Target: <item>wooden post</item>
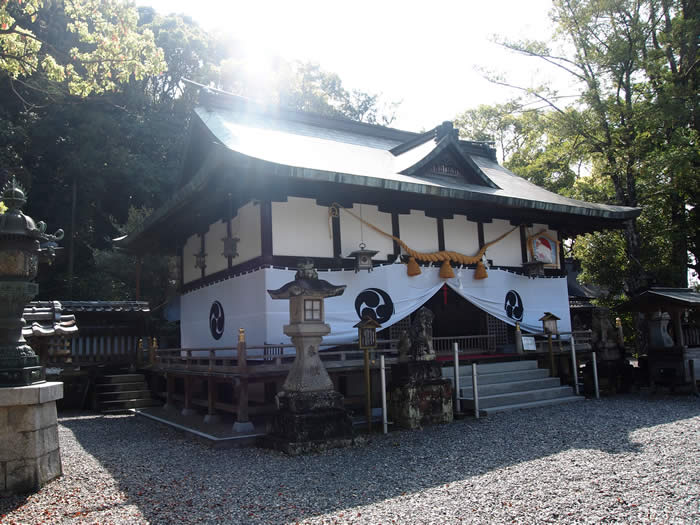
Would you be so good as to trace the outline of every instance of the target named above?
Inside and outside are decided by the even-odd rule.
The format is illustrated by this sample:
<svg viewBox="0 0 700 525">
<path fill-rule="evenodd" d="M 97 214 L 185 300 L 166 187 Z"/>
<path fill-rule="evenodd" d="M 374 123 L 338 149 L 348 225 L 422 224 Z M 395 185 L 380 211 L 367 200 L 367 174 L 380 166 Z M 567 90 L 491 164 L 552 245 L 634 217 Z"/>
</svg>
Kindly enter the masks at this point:
<svg viewBox="0 0 700 525">
<path fill-rule="evenodd" d="M 152 337 L 152 343 L 149 348 L 149 362 L 151 366 L 154 366 L 156 362 L 156 354 L 158 347 L 158 345 L 156 337 Z"/>
<path fill-rule="evenodd" d="M 515 327 L 515 342 L 516 352 L 519 354 L 523 354 L 523 349 L 522 334 L 519 322 L 516 322 Z"/>
<path fill-rule="evenodd" d="M 197 412 L 192 408 L 192 376 L 187 375 L 184 379 L 185 394 L 184 399 L 184 407 L 181 413 L 184 416 L 188 416 L 193 415 Z"/>
<path fill-rule="evenodd" d="M 237 418 L 233 426 L 233 432 L 245 432 L 249 433 L 254 431 L 254 425 L 249 421 L 248 400 L 248 383 L 247 360 L 247 352 L 245 338 L 245 330 L 240 327 L 238 336 L 237 359 L 237 365 L 239 377 L 238 390 L 238 401 Z"/>
<path fill-rule="evenodd" d="M 550 377 L 556 377 L 555 365 L 555 361 L 553 352 L 552 335 L 550 332 L 548 335 L 548 349 L 550 365 Z"/>
<path fill-rule="evenodd" d="M 220 417 L 217 413 L 216 406 L 217 398 L 216 385 L 216 381 L 214 377 L 210 376 L 207 378 L 208 384 L 208 408 L 207 413 L 204 418 L 204 423 L 214 424 L 220 422 Z"/>
<path fill-rule="evenodd" d="M 367 421 L 367 430 L 370 434 L 372 429 L 371 411 L 371 378 L 370 374 L 369 353 L 369 349 L 364 347 L 364 365 L 365 387 L 366 400 L 365 409 Z"/>
<path fill-rule="evenodd" d="M 616 321 L 616 327 L 618 340 L 618 344 L 620 348 L 624 348 L 624 335 L 621 318 L 617 317 L 615 321 Z"/>
<path fill-rule="evenodd" d="M 142 364 L 143 350 L 144 347 L 142 338 L 139 338 L 138 341 L 136 355 L 136 363 L 139 368 L 141 368 Z"/>
</svg>

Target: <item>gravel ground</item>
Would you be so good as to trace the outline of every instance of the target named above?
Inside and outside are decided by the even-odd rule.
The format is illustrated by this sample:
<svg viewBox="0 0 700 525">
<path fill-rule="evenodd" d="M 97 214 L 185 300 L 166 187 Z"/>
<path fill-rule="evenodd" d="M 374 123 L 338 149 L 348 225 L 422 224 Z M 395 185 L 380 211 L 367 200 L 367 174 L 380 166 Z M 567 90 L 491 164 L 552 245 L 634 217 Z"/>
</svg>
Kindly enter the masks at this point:
<svg viewBox="0 0 700 525">
<path fill-rule="evenodd" d="M 29 497 L 0 498 L 0 523 L 314 523 L 561 523 L 700 523 L 700 399 L 688 397 L 650 397 L 636 395 L 496 415 L 479 420 L 468 419 L 415 432 L 397 432 L 373 437 L 367 445 L 297 458 L 266 450 L 251 449 L 213 450 L 154 422 L 131 416 L 78 416 L 59 419 L 64 475 Z"/>
</svg>

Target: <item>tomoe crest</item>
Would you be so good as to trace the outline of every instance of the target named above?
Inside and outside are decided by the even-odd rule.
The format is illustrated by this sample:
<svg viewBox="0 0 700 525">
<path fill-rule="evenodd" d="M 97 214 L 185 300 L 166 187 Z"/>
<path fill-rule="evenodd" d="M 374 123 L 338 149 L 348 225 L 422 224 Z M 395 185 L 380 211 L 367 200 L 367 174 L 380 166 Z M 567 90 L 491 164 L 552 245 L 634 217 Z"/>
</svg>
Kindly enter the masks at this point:
<svg viewBox="0 0 700 525">
<path fill-rule="evenodd" d="M 378 288 L 368 288 L 359 293 L 355 300 L 355 308 L 358 316 L 361 320 L 368 316 L 381 324 L 385 323 L 390 319 L 394 312 L 394 305 L 392 300 L 388 293 Z"/>
<path fill-rule="evenodd" d="M 524 307 L 522 299 L 516 290 L 510 290 L 506 293 L 504 308 L 507 316 L 516 321 L 522 321 L 524 313 Z"/>
<path fill-rule="evenodd" d="M 225 317 L 223 307 L 219 301 L 214 301 L 211 306 L 209 316 L 209 324 L 211 335 L 215 340 L 219 340 L 222 336 L 224 332 Z"/>
</svg>

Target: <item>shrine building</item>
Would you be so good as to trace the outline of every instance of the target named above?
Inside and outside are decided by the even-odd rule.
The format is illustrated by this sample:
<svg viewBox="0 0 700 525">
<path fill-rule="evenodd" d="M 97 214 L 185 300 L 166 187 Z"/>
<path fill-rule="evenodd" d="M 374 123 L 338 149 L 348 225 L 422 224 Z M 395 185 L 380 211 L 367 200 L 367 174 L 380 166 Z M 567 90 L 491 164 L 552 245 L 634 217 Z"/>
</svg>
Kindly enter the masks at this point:
<svg viewBox="0 0 700 525">
<path fill-rule="evenodd" d="M 562 333 L 571 330 L 562 241 L 580 234 L 624 226 L 625 222 L 639 215 L 640 209 L 574 200 L 540 188 L 499 165 L 492 144 L 460 139 L 449 121 L 425 132 L 417 133 L 285 109 L 265 107 L 240 97 L 206 91 L 200 93 L 177 191 L 124 243 L 130 251 L 179 256 L 181 348 L 231 348 L 239 328 L 245 328 L 249 345 L 288 343 L 281 328 L 289 320 L 288 304 L 272 300 L 268 293 L 293 279 L 298 263 L 311 259 L 321 279 L 347 287 L 343 295 L 325 301 L 325 317 L 332 330 L 323 342 L 340 345 L 357 341 L 356 322 L 369 314 L 381 324 L 386 338 L 396 338 L 416 310 L 425 304 L 435 313 L 434 336 L 495 334 L 502 345 L 512 344 L 513 327 L 518 322 L 523 331 L 541 332 L 540 319 L 546 311 L 557 316 Z"/>
</svg>

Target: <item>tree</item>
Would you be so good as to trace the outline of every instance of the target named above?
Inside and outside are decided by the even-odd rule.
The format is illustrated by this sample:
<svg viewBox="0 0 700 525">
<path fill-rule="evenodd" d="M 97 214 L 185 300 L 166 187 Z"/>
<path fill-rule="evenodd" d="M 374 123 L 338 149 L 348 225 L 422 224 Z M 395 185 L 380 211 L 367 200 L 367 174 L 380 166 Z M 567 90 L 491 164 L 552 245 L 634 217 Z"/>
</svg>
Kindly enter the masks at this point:
<svg viewBox="0 0 700 525">
<path fill-rule="evenodd" d="M 698 264 L 688 261 L 688 250 L 693 250 L 697 262 L 697 189 L 699 157 L 698 150 L 698 63 L 697 44 L 700 33 L 700 18 L 696 2 L 681 0 L 556 0 L 552 13 L 563 52 L 558 53 L 542 42 L 503 42 L 507 47 L 526 56 L 538 58 L 568 73 L 580 85 L 581 95 L 568 108 L 550 93 L 539 90 L 522 90 L 548 107 L 546 137 L 552 137 L 539 152 L 556 151 L 561 141 L 568 141 L 590 170 L 590 178 L 578 180 L 571 194 L 591 192 L 604 196 L 603 202 L 643 208 L 642 217 L 627 224 L 624 231 L 624 290 L 630 293 L 646 285 L 657 283 L 679 286 L 687 286 L 687 268 Z M 597 234 L 578 240 L 579 254 L 601 253 L 604 246 L 616 246 L 606 234 Z M 615 277 L 602 271 L 600 258 L 583 260 L 584 274 Z M 560 165 L 550 173 L 562 172 Z"/>
<path fill-rule="evenodd" d="M 156 45 L 151 31 L 138 26 L 138 14 L 132 5 L 122 0 L 72 0 L 68 1 L 18 0 L 0 0 L 0 70 L 10 78 L 14 89 L 14 81 L 46 93 L 43 80 L 54 82 L 66 88 L 71 95 L 84 96 L 112 91 L 121 83 L 159 73 L 165 68 L 163 53 Z"/>
</svg>

